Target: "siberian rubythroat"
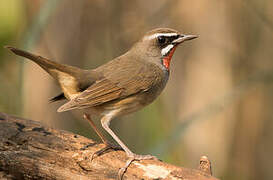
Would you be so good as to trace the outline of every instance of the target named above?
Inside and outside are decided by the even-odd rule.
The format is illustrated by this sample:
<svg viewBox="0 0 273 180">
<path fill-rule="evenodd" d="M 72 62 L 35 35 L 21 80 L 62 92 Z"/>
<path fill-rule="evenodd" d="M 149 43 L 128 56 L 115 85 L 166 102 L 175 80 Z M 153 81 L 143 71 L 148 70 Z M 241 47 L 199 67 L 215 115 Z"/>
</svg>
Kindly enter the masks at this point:
<svg viewBox="0 0 273 180">
<path fill-rule="evenodd" d="M 88 120 L 96 132 L 100 137 L 106 146 L 105 149 L 113 147 L 105 138 L 101 132 L 96 127 L 90 117 L 94 115 L 101 117 L 101 123 L 103 128 L 107 131 L 126 153 L 129 159 L 125 167 L 121 169 L 122 173 L 126 170 L 132 161 L 137 160 L 150 159 L 155 157 L 148 155 L 138 155 L 133 153 L 115 134 L 109 127 L 112 119 L 138 110 L 154 101 L 159 94 L 161 93 L 167 82 L 169 77 L 170 63 L 172 57 L 178 45 L 185 41 L 191 40 L 198 37 L 195 35 L 188 35 L 182 34 L 175 30 L 167 28 L 159 28 L 148 32 L 137 42 L 133 45 L 131 49 L 124 54 L 94 69 L 88 70 L 84 70 L 79 68 L 57 63 L 47 59 L 22 50 L 7 46 L 13 53 L 27 58 L 35 62 L 53 77 L 59 84 L 62 90 L 61 94 L 51 99 L 51 101 L 57 101 L 65 99 L 69 100 L 56 111 L 61 112 L 76 109 L 85 109 L 84 118 Z M 94 154 L 99 154 L 99 151 Z"/>
</svg>

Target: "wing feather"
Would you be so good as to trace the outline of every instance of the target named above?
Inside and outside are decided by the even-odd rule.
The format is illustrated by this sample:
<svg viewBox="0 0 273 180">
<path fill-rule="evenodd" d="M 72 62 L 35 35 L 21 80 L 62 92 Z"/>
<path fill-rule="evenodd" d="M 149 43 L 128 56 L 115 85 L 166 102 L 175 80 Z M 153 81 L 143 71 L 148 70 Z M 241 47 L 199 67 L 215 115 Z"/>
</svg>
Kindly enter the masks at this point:
<svg viewBox="0 0 273 180">
<path fill-rule="evenodd" d="M 104 67 L 104 77 L 97 81 L 75 98 L 71 100 L 59 108 L 57 112 L 61 112 L 79 108 L 79 109 L 84 108 L 96 106 L 115 100 L 122 99 L 126 97 L 137 93 L 143 91 L 147 91 L 157 82 L 161 80 L 157 78 L 162 76 L 155 72 L 161 72 L 159 71 L 150 71 L 145 68 L 151 68 L 148 66 L 156 66 L 152 63 L 143 65 L 139 63 L 137 67 L 136 64 L 129 63 L 122 66 L 124 67 L 115 66 L 115 71 L 108 70 L 107 67 Z M 126 71 L 123 70 L 126 69 Z"/>
</svg>

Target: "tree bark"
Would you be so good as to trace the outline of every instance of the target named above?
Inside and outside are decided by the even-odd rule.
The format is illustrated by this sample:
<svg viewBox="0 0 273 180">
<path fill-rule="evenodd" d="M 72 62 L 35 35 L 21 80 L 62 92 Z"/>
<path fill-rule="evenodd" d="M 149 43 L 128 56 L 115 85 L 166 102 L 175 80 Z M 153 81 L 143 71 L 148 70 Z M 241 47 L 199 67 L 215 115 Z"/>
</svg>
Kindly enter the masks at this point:
<svg viewBox="0 0 273 180">
<path fill-rule="evenodd" d="M 126 154 L 122 151 L 110 151 L 98 157 L 95 157 L 91 162 L 90 158 L 93 153 L 105 146 L 84 137 L 65 131 L 45 127 L 38 122 L 24 119 L 1 113 L 0 114 L 0 179 L 63 179 L 67 180 L 72 179 L 117 179 L 119 169 L 125 165 L 127 159 Z M 156 160 L 151 160 L 137 161 L 133 162 L 124 175 L 122 179 L 171 179 L 204 180 L 217 180 L 211 176 L 211 169 L 209 160 L 205 161 L 203 156 L 200 161 L 200 165 L 199 170 L 179 167 Z"/>
</svg>

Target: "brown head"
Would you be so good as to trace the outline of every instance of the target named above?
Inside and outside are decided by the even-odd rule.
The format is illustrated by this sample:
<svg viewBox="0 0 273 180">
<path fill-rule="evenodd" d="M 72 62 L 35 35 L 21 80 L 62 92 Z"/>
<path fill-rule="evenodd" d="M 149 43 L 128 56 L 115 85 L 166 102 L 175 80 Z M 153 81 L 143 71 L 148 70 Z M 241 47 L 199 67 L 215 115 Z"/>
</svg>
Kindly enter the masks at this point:
<svg viewBox="0 0 273 180">
<path fill-rule="evenodd" d="M 160 63 L 164 65 L 168 70 L 169 68 L 170 62 L 173 54 L 177 46 L 183 42 L 197 38 L 199 36 L 193 35 L 186 35 L 178 32 L 178 31 L 168 28 L 157 28 L 146 33 L 141 40 L 136 43 L 133 47 L 132 50 L 138 54 L 142 54 L 145 59 L 146 60 L 153 61 L 156 63 Z"/>
</svg>

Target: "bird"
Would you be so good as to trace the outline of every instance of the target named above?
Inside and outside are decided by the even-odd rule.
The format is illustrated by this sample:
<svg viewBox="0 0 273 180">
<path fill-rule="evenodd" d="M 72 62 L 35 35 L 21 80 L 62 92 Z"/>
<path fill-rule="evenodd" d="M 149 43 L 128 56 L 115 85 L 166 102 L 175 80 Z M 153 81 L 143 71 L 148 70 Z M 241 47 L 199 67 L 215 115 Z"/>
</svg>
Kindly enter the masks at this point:
<svg viewBox="0 0 273 180">
<path fill-rule="evenodd" d="M 58 63 L 38 55 L 9 46 L 4 46 L 15 54 L 26 58 L 36 63 L 56 80 L 61 88 L 62 92 L 50 100 L 53 102 L 67 99 L 67 102 L 58 108 L 56 112 L 63 112 L 78 109 L 84 109 L 84 119 L 88 120 L 95 131 L 105 145 L 103 149 L 94 153 L 93 155 L 99 155 L 104 151 L 111 148 L 115 149 L 120 148 L 126 152 L 128 159 L 124 167 L 119 170 L 119 175 L 121 178 L 132 162 L 137 160 L 156 159 L 156 157 L 149 155 L 139 155 L 132 152 L 110 128 L 110 123 L 112 119 L 134 112 L 153 102 L 163 90 L 169 78 L 170 72 L 170 62 L 177 47 L 184 42 L 197 38 L 197 35 L 189 35 L 183 34 L 176 30 L 169 28 L 156 28 L 146 33 L 124 54 L 111 60 L 104 64 L 96 68 L 88 70 L 76 67 Z M 100 117 L 101 124 L 104 130 L 116 141 L 119 146 L 112 145 L 97 128 L 91 118 L 94 116 Z"/>
</svg>

